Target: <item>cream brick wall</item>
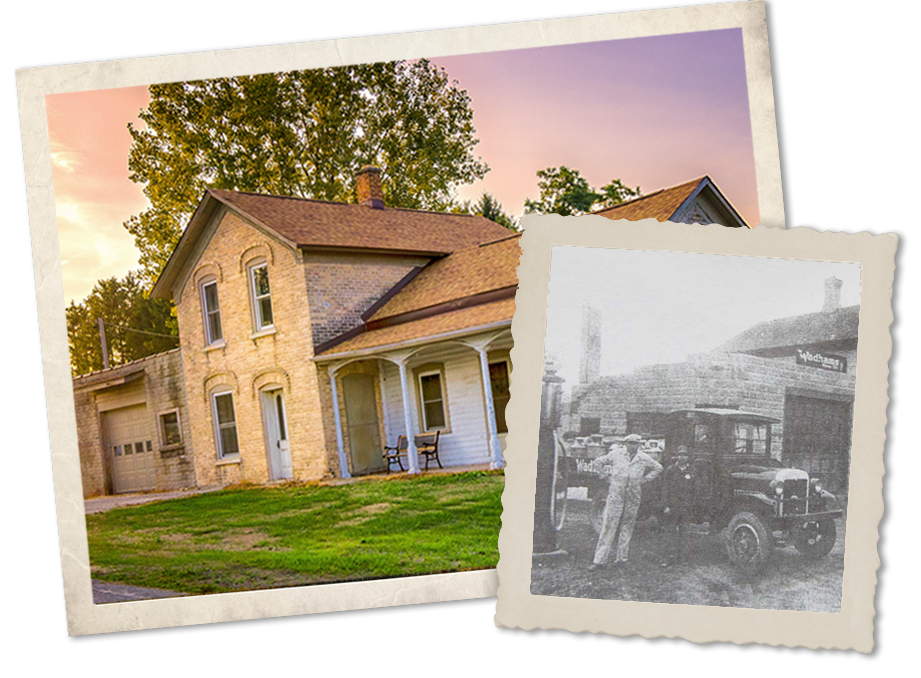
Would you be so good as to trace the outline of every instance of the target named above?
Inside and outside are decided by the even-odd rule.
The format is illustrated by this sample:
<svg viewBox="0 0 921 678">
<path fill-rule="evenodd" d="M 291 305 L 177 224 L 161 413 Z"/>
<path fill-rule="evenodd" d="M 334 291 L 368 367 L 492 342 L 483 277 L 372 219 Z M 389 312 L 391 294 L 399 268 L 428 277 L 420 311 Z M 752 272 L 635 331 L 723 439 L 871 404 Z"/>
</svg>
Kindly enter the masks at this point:
<svg viewBox="0 0 921 678">
<path fill-rule="evenodd" d="M 361 324 L 360 315 L 371 306 L 415 267 L 426 265 L 428 258 L 370 254 L 317 254 L 311 253 L 304 256 L 304 272 L 310 309 L 314 345 L 318 345 Z"/>
<path fill-rule="evenodd" d="M 180 351 L 172 351 L 136 361 L 126 365 L 75 378 L 73 383 L 84 498 L 112 493 L 111 461 L 107 447 L 105 426 L 107 413 L 123 407 L 142 403 L 146 405 L 146 432 L 152 442 L 156 463 L 155 490 L 164 491 L 196 486 L 196 480 L 191 442 L 191 433 Z M 159 433 L 159 414 L 178 408 L 183 439 L 181 446 L 162 449 Z M 143 369 L 144 376 L 122 385 L 104 387 L 108 383 Z"/>
<path fill-rule="evenodd" d="M 340 474 L 329 379 L 325 369 L 318 372 L 312 360 L 313 346 L 360 324 L 360 314 L 416 265 L 425 264 L 426 259 L 402 257 L 305 254 L 254 228 L 232 213 L 217 215 L 214 226 L 173 292 L 177 306 L 197 475 L 200 484 L 270 481 L 260 391 L 267 385 L 283 387 L 294 480 L 312 480 Z M 218 388 L 230 388 L 233 394 L 240 453 L 238 459 L 218 460 L 210 395 Z M 275 329 L 269 333 L 254 333 L 246 266 L 260 257 L 267 260 Z M 199 284 L 209 277 L 217 280 L 224 341 L 219 347 L 206 347 Z"/>
</svg>

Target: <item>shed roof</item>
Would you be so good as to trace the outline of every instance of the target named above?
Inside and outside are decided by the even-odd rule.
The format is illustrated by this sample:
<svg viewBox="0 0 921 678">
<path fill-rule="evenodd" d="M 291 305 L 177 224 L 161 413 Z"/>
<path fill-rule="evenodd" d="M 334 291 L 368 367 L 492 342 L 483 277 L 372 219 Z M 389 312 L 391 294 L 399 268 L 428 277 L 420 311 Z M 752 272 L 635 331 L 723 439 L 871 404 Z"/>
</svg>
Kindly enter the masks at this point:
<svg viewBox="0 0 921 678">
<path fill-rule="evenodd" d="M 438 306 L 449 302 L 472 297 L 497 290 L 518 287 L 517 268 L 520 255 L 520 234 L 514 234 L 504 239 L 459 250 L 426 266 L 391 298 L 365 319 L 371 324 L 383 319 Z"/>
<path fill-rule="evenodd" d="M 462 334 L 468 329 L 471 333 L 488 329 L 510 326 L 516 303 L 512 297 L 493 302 L 430 316 L 417 320 L 363 332 L 319 353 L 315 358 L 320 361 L 363 352 L 411 346 L 415 343 L 425 343 L 432 340 Z"/>
</svg>

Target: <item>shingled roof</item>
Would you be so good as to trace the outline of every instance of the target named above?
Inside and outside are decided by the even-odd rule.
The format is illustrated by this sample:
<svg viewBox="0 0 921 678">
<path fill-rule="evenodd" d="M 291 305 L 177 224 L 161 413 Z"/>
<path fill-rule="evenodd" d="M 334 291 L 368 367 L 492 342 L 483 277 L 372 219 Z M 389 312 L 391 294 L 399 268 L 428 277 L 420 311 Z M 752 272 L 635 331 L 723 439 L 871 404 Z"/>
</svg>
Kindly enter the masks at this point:
<svg viewBox="0 0 921 678">
<path fill-rule="evenodd" d="M 514 298 L 517 288 L 517 267 L 520 254 L 520 234 L 514 234 L 503 239 L 460 250 L 413 272 L 389 294 L 363 314 L 364 324 L 317 347 L 317 356 L 339 355 L 347 352 L 391 345 L 401 337 L 405 339 L 430 339 L 447 332 L 454 332 L 485 325 L 510 324 L 514 310 Z"/>
<path fill-rule="evenodd" d="M 661 222 L 680 220 L 684 211 L 696 197 L 702 194 L 706 196 L 719 213 L 722 225 L 737 227 L 748 226 L 742 218 L 708 176 L 704 176 L 672 187 L 661 189 L 615 206 L 599 210 L 592 213 L 614 220 L 625 219 L 632 221 L 653 218 Z"/>
<path fill-rule="evenodd" d="M 459 250 L 444 258 L 433 262 L 425 267 L 392 297 L 365 318 L 370 324 L 383 319 L 439 306 L 450 302 L 474 297 L 499 290 L 514 290 L 518 284 L 517 269 L 520 254 L 520 233 L 504 239 Z"/>
<path fill-rule="evenodd" d="M 184 232 L 152 291 L 154 297 L 168 298 L 187 258 L 192 255 L 213 214 L 221 207 L 228 209 L 256 227 L 278 238 L 292 247 L 316 249 L 382 251 L 427 256 L 442 256 L 456 250 L 507 237 L 509 230 L 481 216 L 433 212 L 389 207 L 377 209 L 361 205 L 221 190 L 208 190 Z"/>
<path fill-rule="evenodd" d="M 316 359 L 330 359 L 391 348 L 403 347 L 424 343 L 468 330 L 472 332 L 509 326 L 515 309 L 515 298 L 507 298 L 501 300 L 429 316 L 420 319 L 357 334 L 331 347 L 317 353 Z"/>
<path fill-rule="evenodd" d="M 858 329 L 859 304 L 829 312 L 818 312 L 768 321 L 760 323 L 734 337 L 721 346 L 718 350 L 736 353 L 745 353 L 755 355 L 780 355 L 797 346 L 838 345 L 844 347 L 850 344 L 856 344 Z"/>
<path fill-rule="evenodd" d="M 704 177 L 700 177 L 691 181 L 672 187 L 658 190 L 651 193 L 606 209 L 599 210 L 593 213 L 613 219 L 627 219 L 633 221 L 649 218 L 654 218 L 661 222 L 666 221 L 673 216 L 695 191 Z"/>
<path fill-rule="evenodd" d="M 254 221 L 274 231 L 298 247 L 391 250 L 418 253 L 443 254 L 508 235 L 508 230 L 481 216 L 392 208 L 373 209 L 362 205 L 218 190 L 208 192 Z"/>
</svg>

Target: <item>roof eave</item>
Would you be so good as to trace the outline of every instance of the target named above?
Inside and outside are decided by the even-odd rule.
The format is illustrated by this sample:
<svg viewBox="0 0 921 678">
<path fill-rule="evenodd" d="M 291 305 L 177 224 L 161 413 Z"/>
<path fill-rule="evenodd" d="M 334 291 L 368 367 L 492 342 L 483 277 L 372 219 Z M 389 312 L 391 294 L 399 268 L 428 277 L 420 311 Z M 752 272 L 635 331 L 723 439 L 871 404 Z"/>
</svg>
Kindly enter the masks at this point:
<svg viewBox="0 0 921 678">
<path fill-rule="evenodd" d="M 707 191 L 710 197 L 715 199 L 717 207 L 720 211 L 724 212 L 724 216 L 728 216 L 729 220 L 733 220 L 743 227 L 751 228 L 731 204 L 708 175 L 704 175 L 699 182 L 697 187 L 692 192 L 675 211 L 668 220 L 680 213 L 690 205 L 702 192 Z"/>
<path fill-rule="evenodd" d="M 403 348 L 410 348 L 455 338 L 477 334 L 487 331 L 511 326 L 511 318 L 486 324 L 425 337 L 351 351 L 347 351 L 339 353 L 313 356 L 312 361 L 318 363 L 323 363 L 342 359 L 376 355 L 391 350 Z"/>
</svg>

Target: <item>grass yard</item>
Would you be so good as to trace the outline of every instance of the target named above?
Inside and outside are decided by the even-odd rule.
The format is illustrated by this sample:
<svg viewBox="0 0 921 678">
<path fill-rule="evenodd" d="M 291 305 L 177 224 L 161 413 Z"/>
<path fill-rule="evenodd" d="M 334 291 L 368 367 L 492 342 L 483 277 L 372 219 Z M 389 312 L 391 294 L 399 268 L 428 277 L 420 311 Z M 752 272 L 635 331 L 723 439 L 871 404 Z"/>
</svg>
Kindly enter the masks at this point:
<svg viewBox="0 0 921 678">
<path fill-rule="evenodd" d="M 338 486 L 297 486 L 227 490 L 109 511 L 86 516 L 92 577 L 98 580 L 198 594 L 237 591 L 493 568 L 498 560 L 498 537 L 504 476 L 501 472 L 472 472 L 370 481 Z"/>
</svg>

